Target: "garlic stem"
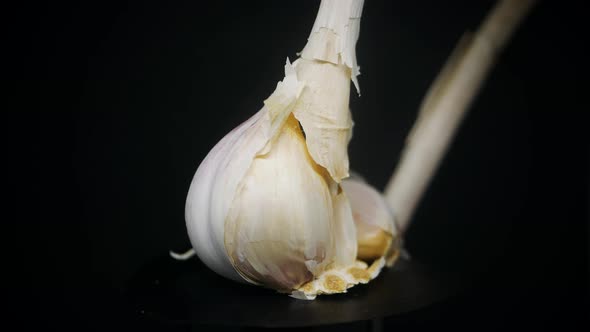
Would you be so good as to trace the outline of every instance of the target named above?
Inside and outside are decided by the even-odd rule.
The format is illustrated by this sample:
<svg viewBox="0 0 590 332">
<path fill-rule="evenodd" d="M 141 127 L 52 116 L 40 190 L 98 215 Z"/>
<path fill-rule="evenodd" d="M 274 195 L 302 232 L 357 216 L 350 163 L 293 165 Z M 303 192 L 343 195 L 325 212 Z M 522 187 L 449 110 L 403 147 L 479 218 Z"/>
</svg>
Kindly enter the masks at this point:
<svg viewBox="0 0 590 332">
<path fill-rule="evenodd" d="M 301 58 L 311 60 L 317 60 L 332 63 L 338 65 L 344 65 L 351 69 L 351 78 L 360 96 L 360 88 L 356 77 L 361 73 L 357 64 L 355 47 L 359 36 L 360 28 L 360 22 L 364 0 L 322 0 L 320 4 L 319 10 L 307 43 L 301 53 Z"/>
<path fill-rule="evenodd" d="M 514 31 L 534 4 L 536 0 L 500 0 L 487 17 L 477 32 L 471 36 L 467 35 L 461 40 L 423 100 L 418 118 L 407 138 L 401 159 L 385 189 L 386 200 L 396 212 L 397 220 L 402 231 L 406 229 L 413 214 L 461 122 L 497 57 Z"/>
</svg>

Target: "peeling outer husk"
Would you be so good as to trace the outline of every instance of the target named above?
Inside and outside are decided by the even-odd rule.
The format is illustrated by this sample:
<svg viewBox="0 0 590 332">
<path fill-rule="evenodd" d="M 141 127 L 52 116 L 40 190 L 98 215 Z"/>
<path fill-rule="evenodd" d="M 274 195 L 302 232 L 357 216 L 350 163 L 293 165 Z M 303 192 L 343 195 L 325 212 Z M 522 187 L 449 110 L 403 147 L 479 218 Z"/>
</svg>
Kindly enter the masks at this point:
<svg viewBox="0 0 590 332">
<path fill-rule="evenodd" d="M 347 150 L 348 144 L 352 136 L 352 129 L 353 123 L 349 108 L 350 88 L 350 70 L 345 66 L 311 60 L 299 59 L 293 63 L 299 80 L 305 82 L 305 86 L 293 110 L 293 114 L 301 124 L 306 136 L 306 143 L 310 154 L 317 164 L 325 168 L 337 183 L 349 176 L 349 162 Z"/>
<path fill-rule="evenodd" d="M 347 146 L 352 136 L 353 121 L 348 107 L 350 94 L 350 80 L 352 80 L 360 96 L 360 90 L 357 77 L 360 73 L 357 63 L 355 49 L 360 30 L 360 22 L 364 0 L 322 0 L 318 13 L 306 45 L 300 54 L 301 58 L 293 63 L 299 78 L 306 86 L 294 111 L 295 116 L 301 124 L 305 132 L 308 149 L 313 159 L 320 165 L 326 168 L 336 183 L 347 177 L 349 165 Z"/>
</svg>

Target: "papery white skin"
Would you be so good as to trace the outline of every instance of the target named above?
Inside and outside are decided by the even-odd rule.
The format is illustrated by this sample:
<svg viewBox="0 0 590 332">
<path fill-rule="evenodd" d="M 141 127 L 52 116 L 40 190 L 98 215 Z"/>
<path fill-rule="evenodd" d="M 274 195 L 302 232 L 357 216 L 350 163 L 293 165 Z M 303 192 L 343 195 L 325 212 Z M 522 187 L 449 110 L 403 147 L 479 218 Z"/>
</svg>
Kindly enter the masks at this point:
<svg viewBox="0 0 590 332">
<path fill-rule="evenodd" d="M 302 89 L 302 84 L 296 80 L 295 72 L 288 61 L 285 67 L 285 79 L 277 85 L 277 89 L 271 98 L 271 104 L 270 109 L 266 106 L 245 122 L 226 135 L 208 154 L 199 167 L 193 179 L 187 197 L 185 211 L 185 218 L 190 240 L 199 258 L 210 268 L 219 274 L 237 281 L 243 281 L 242 277 L 233 268 L 224 245 L 225 225 L 225 220 L 232 203 L 237 188 L 255 157 L 277 133 L 289 114 L 289 110 L 294 104 Z M 282 111 L 272 106 L 274 103 L 283 105 Z"/>
</svg>

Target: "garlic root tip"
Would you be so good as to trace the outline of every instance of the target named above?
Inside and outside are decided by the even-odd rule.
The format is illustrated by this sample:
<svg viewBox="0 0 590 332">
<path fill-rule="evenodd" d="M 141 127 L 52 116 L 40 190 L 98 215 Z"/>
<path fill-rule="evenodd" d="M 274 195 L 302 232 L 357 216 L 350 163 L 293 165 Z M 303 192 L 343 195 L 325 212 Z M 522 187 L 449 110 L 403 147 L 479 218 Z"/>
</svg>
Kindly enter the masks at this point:
<svg viewBox="0 0 590 332">
<path fill-rule="evenodd" d="M 170 249 L 169 254 L 173 259 L 181 261 L 184 261 L 189 259 L 196 255 L 196 254 L 193 248 L 190 249 L 183 253 L 177 253 L 171 250 Z"/>
</svg>

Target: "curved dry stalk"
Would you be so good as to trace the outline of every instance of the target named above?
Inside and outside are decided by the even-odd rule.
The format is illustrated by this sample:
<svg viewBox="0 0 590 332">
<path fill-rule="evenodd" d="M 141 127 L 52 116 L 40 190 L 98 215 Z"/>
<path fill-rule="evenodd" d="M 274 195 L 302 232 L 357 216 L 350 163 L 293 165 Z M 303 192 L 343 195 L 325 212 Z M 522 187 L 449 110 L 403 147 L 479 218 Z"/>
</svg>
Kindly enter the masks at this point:
<svg viewBox="0 0 590 332">
<path fill-rule="evenodd" d="M 500 52 L 514 31 L 536 1 L 532 0 L 500 0 L 475 34 L 465 34 L 450 57 L 424 98 L 418 117 L 408 137 L 399 163 L 385 189 L 386 199 L 396 213 L 396 218 L 401 229 L 405 230 L 418 204 L 468 109 Z"/>
</svg>

